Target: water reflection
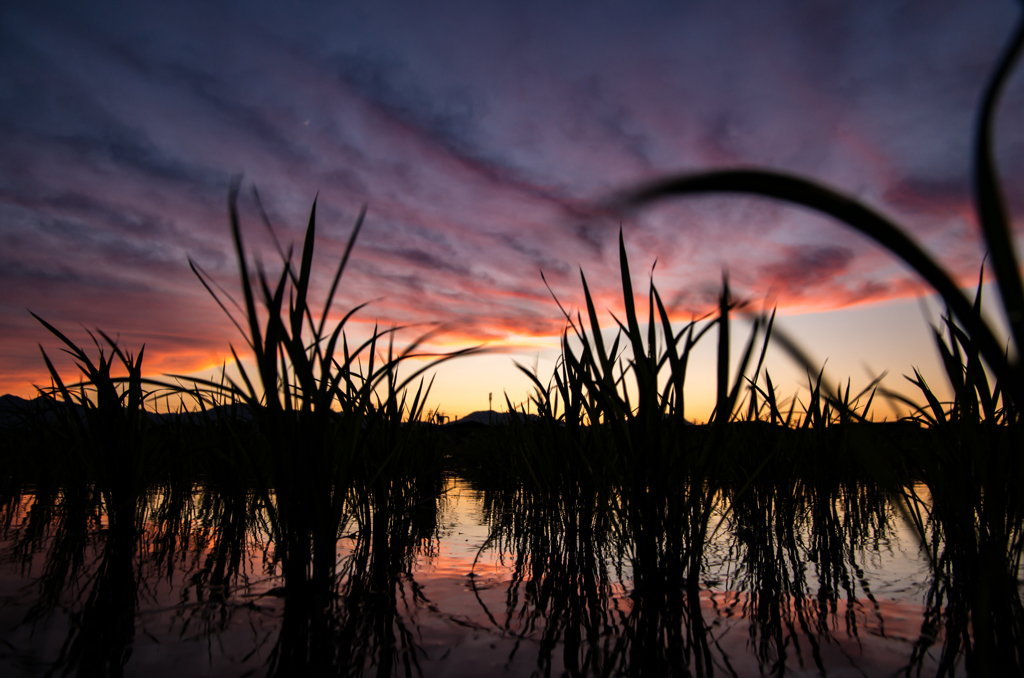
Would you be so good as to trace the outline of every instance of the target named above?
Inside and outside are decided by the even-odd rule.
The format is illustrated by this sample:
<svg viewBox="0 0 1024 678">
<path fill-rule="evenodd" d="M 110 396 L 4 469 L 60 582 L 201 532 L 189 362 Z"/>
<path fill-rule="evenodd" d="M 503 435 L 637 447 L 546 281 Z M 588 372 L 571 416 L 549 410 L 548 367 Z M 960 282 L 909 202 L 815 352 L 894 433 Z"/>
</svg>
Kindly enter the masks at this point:
<svg viewBox="0 0 1024 678">
<path fill-rule="evenodd" d="M 512 675 L 822 675 L 842 668 L 946 676 L 964 668 L 971 637 L 949 600 L 961 595 L 948 547 L 914 540 L 901 505 L 871 485 L 763 477 L 727 498 L 725 488 L 714 497 L 704 541 L 676 539 L 668 531 L 640 536 L 623 505 L 622 497 L 580 484 L 564 492 L 565 504 L 510 483 L 471 482 L 438 474 L 427 481 L 390 481 L 360 499 L 339 525 L 334 576 L 324 583 L 305 576 L 297 588 L 281 566 L 260 494 L 226 477 L 186 486 L 166 482 L 136 502 L 134 524 L 114 514 L 96 486 L 26 487 L 5 498 L 3 513 L 4 675 L 170 675 L 182 670 L 225 675 L 249 672 L 366 675 L 465 675 L 503 667 Z M 929 567 L 927 549 L 937 550 L 941 576 L 913 585 Z M 1006 605 L 1020 606 L 1019 585 Z"/>
<path fill-rule="evenodd" d="M 794 501 L 793 487 L 756 487 L 730 505 L 719 501 L 713 520 L 715 536 L 696 552 L 672 549 L 672 540 L 663 537 L 656 546 L 657 559 L 649 569 L 637 556 L 637 544 L 620 541 L 623 528 L 589 503 L 577 513 L 530 501 L 532 495 L 515 490 L 484 493 L 484 512 L 492 534 L 487 546 L 493 559 L 507 553 L 511 568 L 503 610 L 493 610 L 483 604 L 492 623 L 513 637 L 540 637 L 536 668 L 542 676 L 563 670 L 570 675 L 714 675 L 717 671 L 727 675 L 752 661 L 758 674 L 781 675 L 791 668 L 828 670 L 821 647 L 837 642 L 837 636 L 856 639 L 865 622 L 863 605 L 871 606 L 875 634 L 885 623 L 862 563 L 864 552 L 895 538 L 892 512 L 879 494 L 863 491 L 830 498 L 811 492 L 804 502 Z M 736 632 L 729 620 L 743 620 L 747 637 L 744 647 L 723 646 L 724 632 Z M 699 560 L 698 578 L 689 576 L 691 559 Z"/>
<path fill-rule="evenodd" d="M 408 484 L 392 477 L 342 522 L 335 555 L 336 571 L 330 580 L 290 579 L 274 544 L 267 511 L 256 491 L 224 486 L 194 485 L 185 494 L 169 486 L 140 499 L 137 506 L 140 529 L 108 509 L 93 487 L 54 493 L 25 491 L 5 504 L 4 517 L 5 589 L 19 590 L 7 597 L 5 664 L 13 670 L 65 675 L 174 674 L 170 667 L 132 661 L 138 645 L 201 642 L 207 646 L 214 672 L 263 664 L 268 675 L 322 674 L 413 675 L 421 654 L 409 610 L 429 605 L 413 575 L 415 564 L 435 551 L 444 480 L 440 473 Z"/>
</svg>

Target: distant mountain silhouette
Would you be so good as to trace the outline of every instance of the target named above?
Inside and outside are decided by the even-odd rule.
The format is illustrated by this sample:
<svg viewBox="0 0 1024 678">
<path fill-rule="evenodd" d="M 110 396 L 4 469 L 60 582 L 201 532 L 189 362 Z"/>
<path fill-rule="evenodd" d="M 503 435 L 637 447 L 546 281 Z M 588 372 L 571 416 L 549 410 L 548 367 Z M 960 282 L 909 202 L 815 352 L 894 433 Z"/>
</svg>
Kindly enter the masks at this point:
<svg viewBox="0 0 1024 678">
<path fill-rule="evenodd" d="M 445 426 L 451 426 L 456 424 L 475 423 L 487 425 L 496 424 L 503 424 L 509 421 L 509 413 L 505 412 L 498 412 L 491 410 L 486 411 L 477 411 L 453 421 L 449 421 Z M 530 414 L 516 413 L 517 416 L 521 417 L 525 416 L 529 421 L 534 421 L 539 417 L 535 414 Z"/>
<path fill-rule="evenodd" d="M 29 400 L 10 394 L 6 394 L 0 397 L 0 428 L 7 428 L 22 425 L 36 410 L 42 404 L 39 399 Z"/>
<path fill-rule="evenodd" d="M 27 399 L 11 394 L 0 396 L 0 428 L 16 427 L 35 421 L 37 417 L 42 416 L 47 420 L 51 420 L 55 407 L 62 408 L 64 404 L 41 397 Z M 163 413 L 147 413 L 153 423 L 165 423 L 182 420 L 198 422 L 203 419 L 216 420 L 222 417 L 228 417 L 238 420 L 250 420 L 251 415 L 242 404 L 231 406 L 223 406 L 209 409 L 205 412 Z M 504 424 L 509 421 L 510 413 L 489 410 L 474 412 L 457 420 L 452 420 L 443 425 L 448 427 L 465 424 L 483 425 Z M 515 413 L 532 421 L 539 419 L 536 414 Z M 73 409 L 80 410 L 82 407 L 76 405 Z"/>
<path fill-rule="evenodd" d="M 66 407 L 62 401 L 55 402 L 42 397 L 26 399 L 10 394 L 0 395 L 0 429 L 18 427 L 37 423 L 41 416 L 45 422 L 54 422 L 55 410 Z M 239 421 L 249 421 L 253 417 L 242 404 L 209 408 L 205 412 L 197 411 L 178 413 L 161 413 L 147 412 L 147 416 L 153 424 L 164 424 L 174 422 L 199 423 L 205 420 L 214 421 L 226 417 Z M 80 405 L 72 405 L 75 411 L 81 413 L 83 409 Z"/>
</svg>

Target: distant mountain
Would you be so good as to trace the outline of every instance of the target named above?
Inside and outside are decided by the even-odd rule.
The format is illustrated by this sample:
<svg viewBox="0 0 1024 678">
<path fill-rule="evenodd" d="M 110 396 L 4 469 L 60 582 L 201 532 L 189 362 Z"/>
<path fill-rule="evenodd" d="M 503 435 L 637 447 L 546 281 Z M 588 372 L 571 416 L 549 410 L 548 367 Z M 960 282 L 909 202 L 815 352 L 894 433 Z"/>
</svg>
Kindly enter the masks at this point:
<svg viewBox="0 0 1024 678">
<path fill-rule="evenodd" d="M 0 429 L 18 427 L 36 421 L 40 415 L 48 422 L 54 421 L 54 411 L 63 406 L 60 402 L 55 406 L 53 402 L 41 397 L 29 400 L 10 394 L 0 396 Z M 252 417 L 248 410 L 241 404 L 209 408 L 205 412 L 163 413 L 146 412 L 148 419 L 154 424 L 163 424 L 175 422 L 194 423 L 198 424 L 204 421 L 215 421 L 222 418 L 228 418 L 237 421 L 249 421 Z M 81 413 L 84 408 L 75 404 L 74 410 Z"/>
<path fill-rule="evenodd" d="M 6 394 L 0 397 L 0 428 L 4 428 L 19 425 L 23 423 L 28 415 L 40 404 L 35 400 L 29 400 L 10 394 Z"/>
<path fill-rule="evenodd" d="M 491 410 L 486 411 L 477 411 L 453 421 L 450 421 L 445 425 L 450 426 L 455 424 L 470 423 L 476 423 L 488 425 L 493 424 L 503 424 L 508 422 L 510 414 L 506 412 L 498 412 Z M 539 417 L 535 414 L 528 414 L 516 413 L 517 416 L 521 417 L 525 416 L 529 421 L 534 421 Z"/>
<path fill-rule="evenodd" d="M 53 402 L 41 397 L 27 399 L 11 394 L 0 395 L 0 429 L 8 429 L 37 424 L 40 418 L 49 423 L 55 422 Z"/>
</svg>

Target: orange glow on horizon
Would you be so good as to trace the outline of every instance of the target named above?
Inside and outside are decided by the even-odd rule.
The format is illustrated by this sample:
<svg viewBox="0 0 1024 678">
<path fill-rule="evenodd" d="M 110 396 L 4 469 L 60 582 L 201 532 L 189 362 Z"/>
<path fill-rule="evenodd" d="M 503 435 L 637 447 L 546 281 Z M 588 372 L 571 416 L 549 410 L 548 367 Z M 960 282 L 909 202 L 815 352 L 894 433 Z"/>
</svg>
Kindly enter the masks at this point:
<svg viewBox="0 0 1024 678">
<path fill-rule="evenodd" d="M 869 365 L 876 375 L 887 369 L 891 371 L 887 386 L 920 400 L 900 377 L 920 366 L 931 386 L 943 394 L 947 389 L 928 328 L 918 308 L 931 304 L 933 321 L 942 311 L 934 302 L 909 296 L 913 286 L 903 288 L 909 295 L 901 300 L 867 300 L 840 310 L 818 311 L 818 304 L 779 306 L 778 328 L 807 343 L 805 347 L 827 365 L 827 371 L 835 381 L 853 377 L 853 393 L 871 380 L 864 368 Z M 542 383 L 548 382 L 558 358 L 561 336 L 525 332 L 511 324 L 501 326 L 502 340 L 485 342 L 477 333 L 442 331 L 418 348 L 400 375 L 422 368 L 445 353 L 480 346 L 479 352 L 445 361 L 425 374 L 426 381 L 434 378 L 427 411 L 438 411 L 453 419 L 487 408 L 490 401 L 497 410 L 505 410 L 505 394 L 518 407 L 526 406 L 534 391 L 534 384 L 514 365 L 518 363 L 536 371 Z M 167 373 L 218 380 L 225 365 L 230 375 L 238 375 L 230 352 L 199 349 L 162 350 L 155 344 L 147 346 L 144 363 L 147 378 L 169 381 Z M 705 421 L 711 416 L 715 386 L 714 350 L 716 331 L 712 330 L 695 350 L 687 375 L 686 417 L 694 422 Z M 764 368 L 770 371 L 782 399 L 807 395 L 807 378 L 784 354 L 770 354 Z M 32 384 L 48 387 L 50 379 L 40 356 L 35 369 L 9 370 L 0 377 L 0 391 L 31 399 L 37 394 Z M 77 382 L 81 376 L 74 364 L 59 352 L 58 341 L 50 339 L 45 346 L 67 383 Z M 907 405 L 890 405 L 877 398 L 873 411 L 876 417 L 892 419 L 908 413 Z M 738 314 L 733 335 L 732 362 L 742 353 L 748 326 Z M 395 352 L 399 353 L 418 335 L 409 327 L 396 337 Z M 677 332 L 693 316 L 678 310 L 672 317 Z M 373 326 L 369 323 L 353 323 L 353 333 L 370 333 Z M 239 352 L 250 373 L 255 373 L 248 351 Z M 382 343 L 377 349 L 382 357 L 388 348 Z M 899 334 L 886 334 L 884 327 Z"/>
</svg>

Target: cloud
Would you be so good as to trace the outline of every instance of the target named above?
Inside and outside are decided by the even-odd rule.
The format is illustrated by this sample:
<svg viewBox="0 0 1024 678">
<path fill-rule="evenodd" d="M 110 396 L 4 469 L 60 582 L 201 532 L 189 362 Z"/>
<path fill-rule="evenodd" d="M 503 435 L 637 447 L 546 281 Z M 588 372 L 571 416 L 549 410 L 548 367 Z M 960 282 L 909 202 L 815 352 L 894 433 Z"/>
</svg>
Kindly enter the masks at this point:
<svg viewBox="0 0 1024 678">
<path fill-rule="evenodd" d="M 449 89 L 438 96 L 422 88 L 408 67 L 392 55 L 382 54 L 375 55 L 365 50 L 336 55 L 329 59 L 328 64 L 337 68 L 338 76 L 345 86 L 389 116 L 421 131 L 435 142 L 457 154 L 495 164 L 495 159 L 486 159 L 473 142 L 473 127 L 477 118 L 477 110 L 481 105 L 469 88 Z"/>
<path fill-rule="evenodd" d="M 796 246 L 783 249 L 783 260 L 761 266 L 758 270 L 758 277 L 766 285 L 797 297 L 802 297 L 815 292 L 817 288 L 825 285 L 846 272 L 853 257 L 853 252 L 849 248 L 830 246 Z"/>
<path fill-rule="evenodd" d="M 908 177 L 900 181 L 895 182 L 887 188 L 884 197 L 885 202 L 901 212 L 917 215 L 935 220 L 959 217 L 969 221 L 974 221 L 975 215 L 972 195 L 967 184 L 963 181 L 945 180 L 930 180 L 922 178 Z"/>
</svg>

